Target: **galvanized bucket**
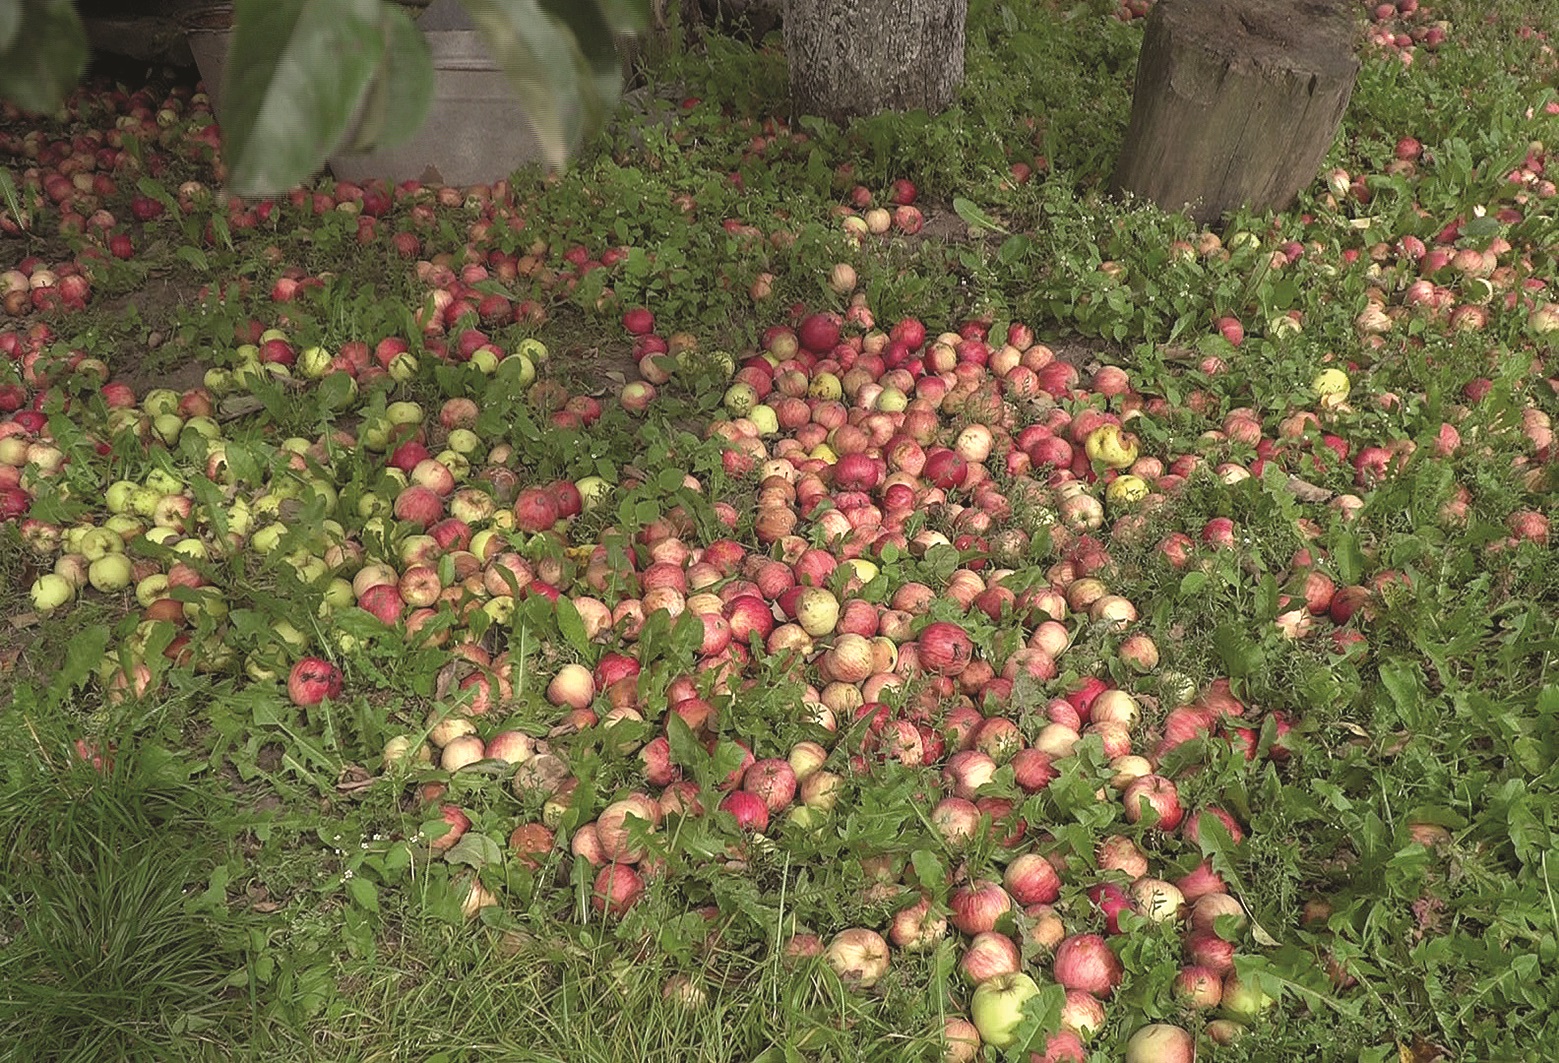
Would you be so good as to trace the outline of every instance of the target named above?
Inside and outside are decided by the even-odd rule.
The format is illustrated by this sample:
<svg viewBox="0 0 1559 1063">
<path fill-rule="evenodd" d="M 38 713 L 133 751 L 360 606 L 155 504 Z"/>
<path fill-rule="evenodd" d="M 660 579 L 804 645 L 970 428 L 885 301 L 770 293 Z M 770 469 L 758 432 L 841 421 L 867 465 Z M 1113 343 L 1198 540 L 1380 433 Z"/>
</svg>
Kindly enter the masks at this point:
<svg viewBox="0 0 1559 1063">
<path fill-rule="evenodd" d="M 477 32 L 469 30 L 425 30 L 434 65 L 434 97 L 426 121 L 412 137 L 396 146 L 358 154 L 344 153 L 330 157 L 329 167 L 336 178 L 355 182 L 379 177 L 395 182 L 410 180 L 459 186 L 491 183 L 543 158 L 538 142 L 523 108 Z"/>
<path fill-rule="evenodd" d="M 377 178 L 397 182 L 408 180 L 459 186 L 491 183 L 543 158 L 527 116 L 477 32 L 468 27 L 459 4 L 439 0 L 418 20 L 430 47 L 434 69 L 434 96 L 426 122 L 412 137 L 396 146 L 363 153 L 344 152 L 331 156 L 327 164 L 337 179 L 359 182 Z M 221 120 L 220 90 L 232 33 L 232 6 L 215 5 L 197 12 L 186 23 L 186 34 L 217 119 Z"/>
</svg>

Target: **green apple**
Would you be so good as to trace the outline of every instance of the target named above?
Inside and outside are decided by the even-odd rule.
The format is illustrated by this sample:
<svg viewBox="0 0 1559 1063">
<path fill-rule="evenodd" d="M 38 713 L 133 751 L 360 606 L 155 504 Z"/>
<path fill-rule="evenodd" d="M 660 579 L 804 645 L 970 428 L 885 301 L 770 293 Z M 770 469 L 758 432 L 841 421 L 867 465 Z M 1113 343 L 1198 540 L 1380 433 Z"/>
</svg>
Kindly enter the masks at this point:
<svg viewBox="0 0 1559 1063">
<path fill-rule="evenodd" d="M 144 608 L 149 606 L 155 601 L 168 595 L 170 585 L 167 575 L 162 573 L 152 573 L 141 580 L 136 584 L 135 595 L 138 604 Z"/>
<path fill-rule="evenodd" d="M 170 547 L 171 551 L 181 557 L 196 561 L 203 561 L 209 559 L 209 549 L 201 539 L 185 537 L 173 542 Z"/>
<path fill-rule="evenodd" d="M 515 350 L 515 354 L 526 358 L 535 363 L 544 363 L 549 357 L 548 348 L 537 338 L 527 338 L 520 341 Z"/>
<path fill-rule="evenodd" d="M 516 607 L 515 599 L 509 595 L 498 595 L 491 598 L 482 605 L 482 611 L 487 614 L 490 619 L 501 627 L 509 625 Z"/>
<path fill-rule="evenodd" d="M 81 537 L 80 551 L 90 563 L 110 554 L 123 553 L 124 540 L 116 533 L 108 529 L 99 527 L 90 529 Z"/>
<path fill-rule="evenodd" d="M 297 357 L 296 364 L 299 371 L 306 379 L 317 379 L 323 377 L 330 367 L 333 356 L 324 348 L 317 346 L 311 346 L 304 349 Z"/>
<path fill-rule="evenodd" d="M 233 387 L 233 374 L 225 368 L 216 367 L 206 371 L 203 378 L 204 386 L 215 396 L 223 396 L 229 393 Z"/>
<path fill-rule="evenodd" d="M 1116 478 L 1109 483 L 1105 491 L 1106 499 L 1112 506 L 1129 507 L 1144 498 L 1150 492 L 1147 483 L 1139 477 L 1128 474 Z"/>
<path fill-rule="evenodd" d="M 482 446 L 481 438 L 474 432 L 469 429 L 457 428 L 450 431 L 446 441 L 448 447 L 455 452 L 469 458 L 478 453 Z"/>
<path fill-rule="evenodd" d="M 187 620 L 192 623 L 198 623 L 204 616 L 218 622 L 228 615 L 228 605 L 219 588 L 209 586 L 196 589 L 195 600 L 184 603 L 183 612 Z"/>
<path fill-rule="evenodd" d="M 144 481 L 146 486 L 156 492 L 157 498 L 170 494 L 181 494 L 186 488 L 186 483 L 169 471 L 159 468 L 155 468 L 148 473 Z"/>
<path fill-rule="evenodd" d="M 121 541 L 128 542 L 142 533 L 145 527 L 143 522 L 127 514 L 113 514 L 103 521 L 102 528 L 120 537 Z"/>
<path fill-rule="evenodd" d="M 133 576 L 131 560 L 121 553 L 110 553 L 93 560 L 89 566 L 88 577 L 90 584 L 96 589 L 103 592 L 109 592 L 122 590 L 130 585 Z"/>
<path fill-rule="evenodd" d="M 490 376 L 497 372 L 502 360 L 499 355 L 492 347 L 484 345 L 472 353 L 469 363 L 472 367 L 485 376 Z"/>
<path fill-rule="evenodd" d="M 584 477 L 577 481 L 575 485 L 580 494 L 583 510 L 591 510 L 602 501 L 610 492 L 611 486 L 604 478 L 594 475 Z"/>
<path fill-rule="evenodd" d="M 250 546 L 260 553 L 268 553 L 274 550 L 288 530 L 282 523 L 277 522 L 265 526 L 257 530 L 250 538 Z"/>
<path fill-rule="evenodd" d="M 756 389 L 744 382 L 739 382 L 730 386 L 725 393 L 723 402 L 726 410 L 734 416 L 739 417 L 746 416 L 751 413 L 757 404 L 758 396 Z"/>
<path fill-rule="evenodd" d="M 1313 380 L 1312 387 L 1323 406 L 1332 407 L 1339 405 L 1347 399 L 1351 390 L 1351 381 L 1345 372 L 1336 368 L 1327 368 L 1317 374 Z"/>
<path fill-rule="evenodd" d="M 467 456 L 452 449 L 445 449 L 434 455 L 435 460 L 446 467 L 457 481 L 463 481 L 469 477 L 471 462 Z"/>
<path fill-rule="evenodd" d="M 748 416 L 763 437 L 777 435 L 779 428 L 776 414 L 773 408 L 765 404 L 760 404 L 753 407 Z"/>
<path fill-rule="evenodd" d="M 1085 441 L 1085 450 L 1090 460 L 1118 469 L 1129 467 L 1137 458 L 1139 453 L 1138 443 L 1135 436 L 1123 432 L 1119 426 L 1105 423 L 1090 433 Z"/>
<path fill-rule="evenodd" d="M 129 512 L 133 493 L 138 489 L 139 485 L 132 481 L 126 480 L 119 480 L 109 485 L 105 492 L 105 501 L 106 507 L 111 514 L 123 514 Z"/>
<path fill-rule="evenodd" d="M 1221 1006 L 1222 1012 L 1229 1018 L 1245 1023 L 1253 1022 L 1272 1006 L 1274 1001 L 1255 981 L 1242 979 L 1237 973 L 1231 973 L 1225 978 Z"/>
<path fill-rule="evenodd" d="M 70 602 L 75 597 L 75 588 L 69 580 L 58 574 L 50 573 L 36 578 L 30 590 L 30 597 L 33 607 L 40 612 L 50 612 Z"/>
<path fill-rule="evenodd" d="M 152 424 L 153 432 L 166 444 L 173 445 L 177 440 L 184 427 L 184 420 L 176 414 L 170 413 L 155 415 Z"/>
<path fill-rule="evenodd" d="M 381 451 L 387 448 L 391 435 L 391 425 L 385 420 L 375 420 L 364 421 L 359 432 L 359 441 L 370 450 Z"/>
<path fill-rule="evenodd" d="M 842 386 L 840 380 L 835 374 L 827 371 L 814 375 L 808 389 L 808 396 L 825 401 L 838 401 L 842 396 Z"/>
<path fill-rule="evenodd" d="M 503 378 L 517 388 L 527 388 L 535 381 L 536 375 L 535 364 L 529 356 L 517 352 L 504 359 L 500 364 L 499 371 Z"/>
<path fill-rule="evenodd" d="M 220 438 L 221 434 L 220 424 L 212 418 L 207 416 L 196 416 L 188 419 L 184 425 L 184 431 L 193 432 L 208 441 Z"/>
<path fill-rule="evenodd" d="M 137 488 L 131 492 L 129 499 L 129 512 L 142 517 L 151 517 L 154 513 L 158 504 L 165 495 L 176 492 L 164 492 L 157 487 L 149 485 Z"/>
<path fill-rule="evenodd" d="M 353 591 L 351 582 L 341 577 L 333 577 L 324 588 L 323 595 L 323 604 L 331 608 L 343 608 L 355 604 L 355 595 Z"/>
<path fill-rule="evenodd" d="M 248 503 L 243 498 L 235 498 L 228 510 L 227 517 L 228 529 L 230 534 L 240 536 L 247 535 L 253 525 L 253 515 Z"/>
<path fill-rule="evenodd" d="M 141 406 L 144 412 L 154 418 L 161 415 L 175 413 L 179 403 L 179 396 L 177 392 L 166 388 L 155 388 L 148 391 L 143 398 Z"/>
<path fill-rule="evenodd" d="M 1002 1050 L 1012 1044 L 1024 1017 L 1024 1005 L 1040 993 L 1039 987 L 1030 976 L 1020 973 L 1010 973 L 997 976 L 983 983 L 974 990 L 971 1002 L 971 1017 L 984 1043 Z"/>
<path fill-rule="evenodd" d="M 407 351 L 403 351 L 394 356 L 387 367 L 387 372 L 392 379 L 398 382 L 407 382 L 416 376 L 419 366 L 416 356 Z"/>
<path fill-rule="evenodd" d="M 387 406 L 384 412 L 385 419 L 393 426 L 413 425 L 420 424 L 424 418 L 424 412 L 420 405 L 414 402 L 402 400 L 391 403 Z"/>
</svg>

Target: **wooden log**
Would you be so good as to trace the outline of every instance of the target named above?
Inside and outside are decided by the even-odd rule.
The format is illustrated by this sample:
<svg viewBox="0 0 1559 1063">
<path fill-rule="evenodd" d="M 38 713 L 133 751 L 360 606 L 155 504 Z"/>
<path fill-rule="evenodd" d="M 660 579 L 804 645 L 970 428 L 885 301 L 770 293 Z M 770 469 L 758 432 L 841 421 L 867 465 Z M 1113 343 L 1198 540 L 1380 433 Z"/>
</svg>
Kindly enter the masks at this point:
<svg viewBox="0 0 1559 1063">
<path fill-rule="evenodd" d="M 925 110 L 936 114 L 951 105 L 963 80 L 965 34 L 968 0 L 785 0 L 782 22 L 793 104 L 796 115 L 815 115 L 836 121 L 888 111 Z"/>
<path fill-rule="evenodd" d="M 1138 66 L 1131 120 L 1112 181 L 1113 190 L 1143 196 L 1170 211 L 1185 208 L 1200 223 L 1208 223 L 1243 205 L 1257 211 L 1285 209 L 1316 174 L 1332 142 L 1348 102 L 1360 64 L 1352 51 L 1353 23 L 1348 8 L 1338 0 L 1161 0 L 1149 16 Z"/>
</svg>

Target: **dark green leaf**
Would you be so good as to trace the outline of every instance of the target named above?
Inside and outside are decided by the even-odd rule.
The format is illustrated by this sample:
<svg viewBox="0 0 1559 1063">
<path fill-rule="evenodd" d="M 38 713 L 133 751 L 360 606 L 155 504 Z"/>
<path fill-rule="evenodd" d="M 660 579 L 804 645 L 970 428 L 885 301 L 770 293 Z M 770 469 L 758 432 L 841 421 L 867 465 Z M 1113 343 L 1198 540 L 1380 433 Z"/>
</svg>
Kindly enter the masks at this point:
<svg viewBox="0 0 1559 1063">
<path fill-rule="evenodd" d="M 1008 234 L 1007 230 L 998 224 L 992 217 L 976 204 L 969 200 L 961 197 L 954 197 L 953 205 L 955 213 L 977 234 L 979 230 L 988 230 Z"/>
<path fill-rule="evenodd" d="M 494 840 L 476 831 L 468 831 L 445 855 L 445 860 L 452 864 L 465 864 L 478 869 L 486 865 L 500 863 L 502 859 L 502 851 Z"/>
<path fill-rule="evenodd" d="M 695 772 L 702 765 L 708 762 L 709 756 L 684 719 L 676 713 L 666 713 L 666 730 L 673 761 L 690 772 Z"/>
<path fill-rule="evenodd" d="M 1019 233 L 1011 236 L 1004 240 L 999 249 L 997 256 L 999 261 L 1004 265 L 1009 265 L 1026 255 L 1031 245 L 1031 239 L 1025 234 Z"/>
<path fill-rule="evenodd" d="M 434 75 L 432 59 L 426 37 L 416 26 L 405 9 L 397 5 L 383 5 L 384 58 L 366 98 L 361 117 L 353 134 L 353 150 L 359 151 L 403 142 L 417 131 L 425 120 L 434 95 Z"/>
<path fill-rule="evenodd" d="M 719 781 L 724 781 L 741 766 L 747 754 L 741 746 L 729 740 L 721 740 L 716 748 L 711 767 L 713 778 Z"/>
<path fill-rule="evenodd" d="M 1358 537 L 1351 532 L 1344 531 L 1338 535 L 1334 548 L 1334 556 L 1338 565 L 1338 573 L 1343 582 L 1349 584 L 1356 584 L 1362 576 L 1364 561 Z"/>
<path fill-rule="evenodd" d="M 1471 218 L 1461 226 L 1460 231 L 1463 238 L 1476 242 L 1483 242 L 1499 234 L 1503 228 L 1502 224 L 1496 217 L 1487 216 Z"/>
<path fill-rule="evenodd" d="M 9 0 L 0 9 L 0 32 L 8 19 L 13 22 L 8 42 L 0 49 L 0 96 L 31 112 L 47 112 L 56 108 L 84 73 L 88 58 L 88 44 L 83 26 L 70 0 Z"/>
<path fill-rule="evenodd" d="M 23 22 L 24 14 L 22 0 L 0 0 L 0 52 L 10 49 L 16 39 Z"/>
<path fill-rule="evenodd" d="M 620 88 L 620 73 L 607 24 L 595 5 L 555 0 L 461 0 L 465 8 L 518 95 L 548 167 L 560 170 L 587 131 L 598 128 Z"/>
<path fill-rule="evenodd" d="M 90 677 L 106 650 L 111 632 L 109 626 L 98 624 L 87 628 L 72 640 L 72 653 L 66 655 L 59 671 L 55 676 L 51 685 L 52 692 L 61 697 Z"/>
<path fill-rule="evenodd" d="M 233 36 L 222 94 L 227 103 L 223 129 L 231 188 L 239 195 L 273 195 L 283 192 L 319 168 L 330 152 L 341 144 L 366 95 L 385 51 L 380 0 L 237 0 Z"/>
<path fill-rule="evenodd" d="M 1213 636 L 1214 645 L 1229 675 L 1237 678 L 1257 673 L 1265 663 L 1265 656 L 1259 646 L 1252 641 L 1240 625 L 1226 623 L 1215 629 Z"/>
<path fill-rule="evenodd" d="M 374 883 L 368 879 L 358 876 L 347 880 L 348 891 L 355 903 L 367 911 L 377 913 L 379 909 L 378 891 Z"/>
<path fill-rule="evenodd" d="M 1006 1053 L 1006 1059 L 1024 1059 L 1030 1051 L 1043 1050 L 1046 1040 L 1059 1026 L 1062 1007 L 1065 1003 L 1065 991 L 1060 985 L 1041 985 L 1039 994 L 1025 1001 L 1022 1006 L 1022 1020 L 1014 1032 L 1012 1041 Z"/>
<path fill-rule="evenodd" d="M 940 858 L 932 850 L 918 849 L 911 854 L 911 863 L 916 877 L 921 887 L 928 890 L 937 891 L 941 889 L 946 879 L 946 870 Z"/>
<path fill-rule="evenodd" d="M 557 621 L 560 633 L 573 649 L 582 655 L 589 655 L 591 649 L 581 616 L 571 600 L 565 596 L 560 596 L 555 604 Z"/>
<path fill-rule="evenodd" d="M 618 34 L 633 34 L 641 32 L 649 26 L 649 0 L 597 0 L 601 14 L 613 33 Z"/>
</svg>

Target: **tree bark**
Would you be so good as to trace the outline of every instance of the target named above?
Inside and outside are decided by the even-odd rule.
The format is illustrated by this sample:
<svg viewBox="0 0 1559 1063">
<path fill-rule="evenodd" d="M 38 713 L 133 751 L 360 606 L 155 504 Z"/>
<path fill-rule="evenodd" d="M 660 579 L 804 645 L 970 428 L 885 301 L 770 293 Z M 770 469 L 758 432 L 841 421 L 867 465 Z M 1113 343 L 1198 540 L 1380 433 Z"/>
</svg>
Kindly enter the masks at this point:
<svg viewBox="0 0 1559 1063">
<path fill-rule="evenodd" d="M 1257 211 L 1286 208 L 1315 175 L 1333 141 L 1360 66 L 1352 51 L 1353 24 L 1347 9 L 1337 0 L 1160 0 L 1149 17 L 1137 71 L 1132 116 L 1112 182 L 1115 192 L 1133 192 L 1171 211 L 1185 208 L 1200 223 L 1208 223 L 1243 205 Z"/>
<path fill-rule="evenodd" d="M 816 115 L 835 121 L 887 111 L 924 109 L 935 114 L 951 105 L 963 80 L 965 32 L 968 0 L 785 0 L 782 22 L 794 110 L 797 115 Z"/>
</svg>

